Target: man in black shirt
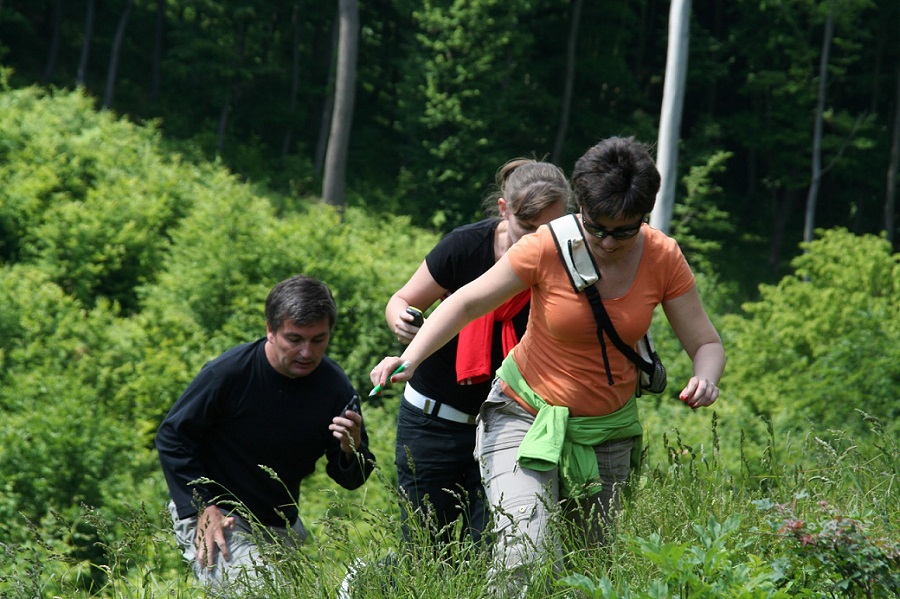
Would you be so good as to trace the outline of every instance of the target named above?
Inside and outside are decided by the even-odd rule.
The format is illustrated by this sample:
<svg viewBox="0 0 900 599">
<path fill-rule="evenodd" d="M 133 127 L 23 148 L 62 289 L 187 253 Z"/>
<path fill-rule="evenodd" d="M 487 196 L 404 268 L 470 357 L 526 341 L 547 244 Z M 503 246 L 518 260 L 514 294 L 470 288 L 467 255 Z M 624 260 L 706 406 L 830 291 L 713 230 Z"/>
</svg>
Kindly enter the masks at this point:
<svg viewBox="0 0 900 599">
<path fill-rule="evenodd" d="M 275 285 L 265 302 L 267 337 L 232 348 L 205 365 L 171 409 L 157 431 L 156 444 L 172 500 L 170 506 L 177 540 L 198 578 L 207 584 L 224 587 L 244 576 L 250 582 L 262 565 L 257 543 L 260 531 L 289 545 L 304 541 L 306 533 L 298 514 L 300 481 L 314 471 L 317 460 L 326 455 L 328 475 L 344 488 L 354 489 L 364 484 L 374 465 L 355 390 L 342 368 L 325 354 L 338 313 L 331 293 L 323 283 L 300 274 Z M 357 405 L 347 410 L 354 397 Z"/>
</svg>

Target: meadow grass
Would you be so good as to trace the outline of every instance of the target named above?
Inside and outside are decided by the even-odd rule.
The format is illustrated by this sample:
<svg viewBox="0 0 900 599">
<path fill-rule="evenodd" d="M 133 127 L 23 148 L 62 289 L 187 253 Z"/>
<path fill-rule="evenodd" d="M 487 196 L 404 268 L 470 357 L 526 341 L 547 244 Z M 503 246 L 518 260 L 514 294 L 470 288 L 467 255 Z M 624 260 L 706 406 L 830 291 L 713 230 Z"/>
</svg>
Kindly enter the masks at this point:
<svg viewBox="0 0 900 599">
<path fill-rule="evenodd" d="M 742 597 L 897 597 L 900 593 L 900 497 L 897 441 L 884 433 L 878 421 L 870 421 L 872 436 L 859 444 L 839 431 L 817 434 L 778 446 L 772 433 L 761 461 L 728 467 L 720 462 L 715 418 L 708 443 L 699 450 L 684 444 L 677 431 L 646 442 L 659 444 L 666 461 L 645 465 L 626 496 L 606 547 L 592 547 L 571 527 L 561 523 L 556 527 L 564 548 L 562 559 L 545 561 L 535 567 L 525 597 L 661 598 Z M 271 547 L 272 570 L 262 574 L 263 585 L 253 596 L 280 598 L 335 598 L 350 568 L 356 570 L 349 588 L 353 599 L 465 597 L 496 597 L 504 579 L 489 579 L 490 559 L 465 540 L 434 547 L 430 542 L 433 532 L 426 521 L 410 520 L 411 543 L 400 546 L 399 509 L 350 500 L 335 491 L 329 505 L 308 523 L 313 537 L 299 550 Z M 128 517 L 114 523 L 85 505 L 81 521 L 32 523 L 34 542 L 13 547 L 0 543 L 0 599 L 50 597 L 172 598 L 213 596 L 194 584 L 188 567 L 181 562 L 170 533 L 166 510 L 134 507 Z M 100 548 L 107 559 L 102 565 L 71 559 L 55 549 L 59 541 L 72 538 L 84 526 L 92 527 L 110 542 Z M 379 485 L 398 502 L 393 479 L 382 464 L 368 485 Z"/>
</svg>

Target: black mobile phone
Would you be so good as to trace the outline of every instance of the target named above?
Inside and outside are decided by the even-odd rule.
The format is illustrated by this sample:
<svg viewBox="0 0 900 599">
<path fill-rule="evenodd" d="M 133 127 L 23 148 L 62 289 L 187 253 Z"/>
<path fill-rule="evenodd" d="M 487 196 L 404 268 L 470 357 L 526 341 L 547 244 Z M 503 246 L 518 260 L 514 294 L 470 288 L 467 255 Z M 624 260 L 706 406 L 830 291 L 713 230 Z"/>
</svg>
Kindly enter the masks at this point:
<svg viewBox="0 0 900 599">
<path fill-rule="evenodd" d="M 407 306 L 406 312 L 414 317 L 414 318 L 411 324 L 417 327 L 421 327 L 424 323 L 424 317 L 422 311 L 412 306 Z"/>
<path fill-rule="evenodd" d="M 345 416 L 346 411 L 352 411 L 357 413 L 361 413 L 360 400 L 358 394 L 354 394 L 348 403 L 340 413 L 339 416 Z"/>
</svg>

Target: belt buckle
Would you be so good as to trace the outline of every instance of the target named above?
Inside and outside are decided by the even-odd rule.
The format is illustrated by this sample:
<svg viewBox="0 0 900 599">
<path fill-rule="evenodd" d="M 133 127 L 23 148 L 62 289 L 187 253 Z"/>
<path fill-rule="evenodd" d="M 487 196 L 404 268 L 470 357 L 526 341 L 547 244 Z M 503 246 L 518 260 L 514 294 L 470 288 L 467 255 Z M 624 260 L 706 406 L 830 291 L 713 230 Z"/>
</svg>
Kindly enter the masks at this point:
<svg viewBox="0 0 900 599">
<path fill-rule="evenodd" d="M 433 402 L 430 398 L 426 398 L 424 404 L 423 409 L 423 413 L 427 415 L 432 415 L 432 404 L 437 408 L 438 402 Z"/>
</svg>

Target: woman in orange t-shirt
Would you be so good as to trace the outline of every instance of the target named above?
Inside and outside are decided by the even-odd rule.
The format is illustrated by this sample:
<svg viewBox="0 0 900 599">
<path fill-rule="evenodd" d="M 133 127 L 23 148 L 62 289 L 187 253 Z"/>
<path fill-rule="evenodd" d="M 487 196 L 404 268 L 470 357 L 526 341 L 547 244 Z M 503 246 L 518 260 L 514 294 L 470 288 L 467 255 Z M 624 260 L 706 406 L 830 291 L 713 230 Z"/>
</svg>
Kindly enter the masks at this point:
<svg viewBox="0 0 900 599">
<path fill-rule="evenodd" d="M 523 593 L 533 564 L 560 550 L 547 529 L 550 509 L 562 499 L 570 517 L 582 518 L 588 532 L 601 543 L 603 524 L 616 507 L 618 490 L 627 480 L 642 435 L 634 395 L 639 372 L 608 338 L 598 339 L 596 321 L 587 300 L 573 290 L 549 229 L 541 226 L 535 234 L 521 238 L 487 273 L 457 291 L 437 308 L 400 357 L 385 357 L 372 372 L 372 383 L 381 384 L 406 360 L 410 365 L 390 382 L 408 381 L 419 364 L 469 322 L 527 288 L 533 292 L 527 331 L 504 363 L 478 416 L 476 450 L 494 519 L 497 568 L 514 570 L 513 588 Z M 660 185 L 660 176 L 645 146 L 631 138 L 609 138 L 589 149 L 576 163 L 571 179 L 580 214 L 577 218 L 600 276 L 595 285 L 617 334 L 632 347 L 648 330 L 654 308 L 661 304 L 669 322 L 693 364 L 693 374 L 680 392 L 680 399 L 694 409 L 711 405 L 719 396 L 718 383 L 726 364 L 722 342 L 704 309 L 692 273 L 675 241 L 645 224 Z"/>
</svg>

